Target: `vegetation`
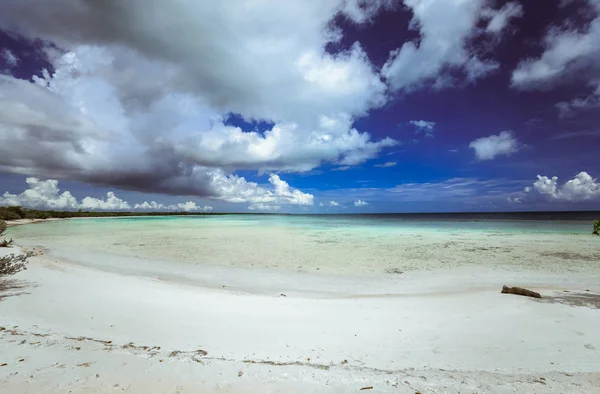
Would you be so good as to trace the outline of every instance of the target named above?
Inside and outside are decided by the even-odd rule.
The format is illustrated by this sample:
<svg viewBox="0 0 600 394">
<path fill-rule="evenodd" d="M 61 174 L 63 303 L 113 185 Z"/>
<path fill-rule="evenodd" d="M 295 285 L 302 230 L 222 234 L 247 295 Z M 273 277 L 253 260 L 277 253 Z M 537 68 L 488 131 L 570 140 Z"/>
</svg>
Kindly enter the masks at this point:
<svg viewBox="0 0 600 394">
<path fill-rule="evenodd" d="M 16 273 L 26 269 L 25 265 L 27 258 L 31 255 L 27 254 L 16 255 L 12 254 L 11 255 L 0 257 L 0 278 L 10 275 L 16 274 Z M 1 238 L 6 230 L 7 226 L 4 220 L 0 219 L 0 236 Z M 0 241 L 0 247 L 7 247 L 14 243 L 12 239 L 8 241 L 5 238 Z"/>
<path fill-rule="evenodd" d="M 116 212 L 95 212 L 78 210 L 80 211 L 63 211 L 26 209 L 19 206 L 9 206 L 7 207 L 0 207 L 0 219 L 7 220 L 30 219 L 68 218 L 79 217 L 121 217 L 144 216 L 161 216 L 184 215 L 196 216 L 205 215 L 217 215 L 219 214 L 200 212 Z"/>
<path fill-rule="evenodd" d="M 3 236 L 5 231 L 6 231 L 7 225 L 4 220 L 0 219 L 0 237 L 2 237 Z M 12 239 L 8 240 L 4 239 L 0 239 L 0 247 L 8 247 L 12 245 L 13 241 Z"/>
<path fill-rule="evenodd" d="M 596 220 L 593 225 L 593 234 L 598 235 L 600 235 L 600 220 Z"/>
<path fill-rule="evenodd" d="M 27 258 L 31 255 L 27 254 L 16 255 L 12 254 L 4 257 L 0 257 L 0 278 L 11 275 L 13 275 L 23 270 L 27 270 L 25 265 L 27 262 Z"/>
</svg>

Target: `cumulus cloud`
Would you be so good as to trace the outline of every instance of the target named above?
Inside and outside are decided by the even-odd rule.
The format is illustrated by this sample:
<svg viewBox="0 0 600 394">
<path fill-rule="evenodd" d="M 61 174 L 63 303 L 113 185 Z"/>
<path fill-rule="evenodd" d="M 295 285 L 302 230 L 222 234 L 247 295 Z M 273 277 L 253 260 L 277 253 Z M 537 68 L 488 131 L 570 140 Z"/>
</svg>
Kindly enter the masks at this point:
<svg viewBox="0 0 600 394">
<path fill-rule="evenodd" d="M 59 194 L 58 181 L 52 180 L 42 181 L 34 177 L 25 178 L 29 188 L 20 194 L 17 195 L 6 192 L 0 197 L 0 205 L 9 206 L 16 206 L 20 205 L 32 208 L 63 209 L 78 209 L 79 205 L 76 199 L 69 191 L 65 191 Z"/>
<path fill-rule="evenodd" d="M 249 211 L 250 210 L 263 211 L 277 211 L 282 207 L 278 205 L 273 205 L 261 203 L 255 203 L 248 206 Z"/>
<path fill-rule="evenodd" d="M 383 168 L 393 167 L 397 165 L 397 162 L 384 162 L 386 163 L 378 164 L 374 165 L 374 167 Z"/>
<path fill-rule="evenodd" d="M 531 89 L 548 88 L 555 84 L 564 82 L 566 76 L 575 77 L 577 73 L 585 72 L 586 76 L 594 75 L 593 82 L 597 84 L 600 73 L 600 49 L 597 44 L 600 37 L 600 3 L 596 0 L 588 0 L 589 4 L 598 15 L 585 30 L 579 31 L 555 27 L 550 29 L 544 39 L 545 50 L 539 58 L 531 58 L 522 61 L 512 73 L 512 86 L 523 89 Z"/>
<path fill-rule="evenodd" d="M 134 205 L 134 209 L 137 209 L 147 211 L 182 211 L 189 212 L 193 211 L 212 212 L 214 207 L 208 206 L 198 206 L 194 201 L 188 201 L 184 203 L 173 204 L 167 205 L 153 201 L 148 202 L 144 201 L 143 203 Z"/>
<path fill-rule="evenodd" d="M 82 209 L 91 210 L 124 210 L 132 208 L 129 203 L 117 197 L 114 192 L 107 192 L 106 199 L 99 199 L 90 197 L 86 197 L 82 199 L 80 206 Z"/>
<path fill-rule="evenodd" d="M 340 206 L 341 205 L 337 202 L 333 200 L 329 201 L 329 206 L 334 207 Z"/>
<path fill-rule="evenodd" d="M 497 135 L 493 135 L 476 139 L 469 144 L 470 148 L 474 149 L 476 156 L 479 160 L 490 160 L 501 155 L 510 155 L 519 150 L 519 144 L 511 131 L 503 131 Z"/>
<path fill-rule="evenodd" d="M 546 90 L 574 80 L 582 80 L 589 85 L 593 92 L 590 96 L 576 98 L 556 104 L 560 115 L 564 117 L 574 110 L 598 107 L 600 100 L 600 39 L 600 2 L 596 0 L 587 0 L 587 6 L 591 9 L 585 13 L 595 13 L 595 17 L 586 28 L 577 30 L 570 28 L 571 24 L 565 24 L 566 28 L 557 26 L 549 29 L 544 39 L 544 52 L 537 58 L 531 58 L 521 61 L 512 74 L 511 83 L 514 88 L 525 90 Z M 586 7 L 585 2 L 581 1 L 580 6 Z"/>
<path fill-rule="evenodd" d="M 405 0 L 405 4 L 413 13 L 413 18 L 410 23 L 411 27 L 420 33 L 419 40 L 407 42 L 401 47 L 393 51 L 383 67 L 382 74 L 394 90 L 412 91 L 425 83 L 431 83 L 436 88 L 444 88 L 454 84 L 448 71 L 452 69 L 464 71 L 471 82 L 498 68 L 494 61 L 480 59 L 477 54 L 468 48 L 469 40 L 479 33 L 476 27 L 481 17 L 485 16 L 481 8 L 487 3 L 482 0 Z M 493 35 L 498 35 L 507 24 L 509 14 L 514 17 L 514 12 L 503 8 L 498 11 L 487 9 L 487 18 L 496 19 L 486 33 Z M 489 16 L 491 12 L 495 12 L 494 16 Z"/>
<path fill-rule="evenodd" d="M 368 132 L 356 130 L 354 120 L 386 102 L 385 85 L 358 43 L 334 55 L 324 50 L 325 46 L 342 38 L 329 22 L 341 12 L 356 21 L 367 21 L 386 1 L 375 7 L 358 0 L 288 1 L 274 5 L 259 1 L 195 2 L 166 3 L 159 0 L 106 1 L 58 0 L 48 4 L 30 0 L 7 2 L 0 17 L 0 28 L 54 44 L 43 49 L 53 68 L 29 82 L 6 75 L 0 77 L 0 171 L 72 180 L 141 191 L 221 198 L 221 185 L 240 181 L 235 172 L 240 170 L 290 172 L 308 171 L 327 163 L 351 167 L 378 156 L 382 150 L 398 143 L 390 138 L 374 140 Z M 226 119 L 229 113 L 237 113 L 247 120 L 268 120 L 274 127 L 261 133 L 227 125 Z"/>
<path fill-rule="evenodd" d="M 273 188 L 269 189 L 260 186 L 256 183 L 246 181 L 244 178 L 235 176 L 227 177 L 223 177 L 219 180 L 215 181 L 218 191 L 219 199 L 234 203 L 252 203 L 251 207 L 261 207 L 260 210 L 267 206 L 294 205 L 313 205 L 314 199 L 313 195 L 290 187 L 288 183 L 280 179 L 279 175 L 273 174 L 269 176 L 269 181 Z"/>
<path fill-rule="evenodd" d="M 371 105 L 381 104 L 385 88 L 358 44 L 348 51 L 333 56 L 324 51 L 325 44 L 341 39 L 340 34 L 329 27 L 330 20 L 338 14 L 352 9 L 353 20 L 365 19 L 379 8 L 349 7 L 349 1 L 337 0 L 311 1 L 292 0 L 272 5 L 260 1 L 194 2 L 166 3 L 160 0 L 105 1 L 100 3 L 81 0 L 59 0 L 46 4 L 33 0 L 10 1 L 3 8 L 0 26 L 31 37 L 42 37 L 68 49 L 83 45 L 101 43 L 109 58 L 115 56 L 114 47 L 128 48 L 143 57 L 162 63 L 168 67 L 164 89 L 171 87 L 198 92 L 214 107 L 260 119 L 287 119 L 296 117 L 298 110 L 321 114 L 320 107 L 351 113 L 362 112 Z"/>
<path fill-rule="evenodd" d="M 0 197 L 0 206 L 21 206 L 29 208 L 57 210 L 74 210 L 79 209 L 95 211 L 99 210 L 104 211 L 132 210 L 132 205 L 126 201 L 118 197 L 111 191 L 107 193 L 105 198 L 84 197 L 80 202 L 68 191 L 59 192 L 58 181 L 53 179 L 43 180 L 34 177 L 30 177 L 26 179 L 28 189 L 19 194 L 13 194 L 6 192 Z M 134 210 L 142 210 L 147 211 L 151 210 L 162 211 L 201 211 L 208 212 L 212 211 L 212 207 L 208 206 L 200 207 L 194 201 L 189 201 L 182 203 L 166 205 L 152 201 L 133 205 Z"/>
<path fill-rule="evenodd" d="M 359 199 L 359 200 L 354 201 L 354 206 L 357 207 L 362 207 L 367 205 L 369 204 L 365 201 Z"/>
<path fill-rule="evenodd" d="M 538 180 L 534 182 L 532 186 L 528 186 L 524 190 L 524 198 L 532 198 L 541 197 L 551 201 L 560 201 L 577 202 L 595 200 L 600 200 L 600 184 L 596 178 L 594 178 L 586 172 L 581 172 L 572 179 L 565 182 L 562 186 L 558 184 L 558 177 L 537 176 Z M 522 200 L 523 197 L 517 196 L 515 198 Z"/>
</svg>

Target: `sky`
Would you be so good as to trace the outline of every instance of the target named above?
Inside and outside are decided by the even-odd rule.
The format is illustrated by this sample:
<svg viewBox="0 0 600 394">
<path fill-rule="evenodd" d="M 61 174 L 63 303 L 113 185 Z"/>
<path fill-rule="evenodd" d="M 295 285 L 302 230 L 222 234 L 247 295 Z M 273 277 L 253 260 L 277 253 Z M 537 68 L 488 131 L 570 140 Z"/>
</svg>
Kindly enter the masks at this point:
<svg viewBox="0 0 600 394">
<path fill-rule="evenodd" d="M 222 212 L 336 213 L 567 210 L 600 209 L 600 0 L 289 0 L 282 2 L 259 0 L 201 1 L 121 0 L 3 0 L 0 6 L 0 205 L 20 205 L 37 209 Z"/>
</svg>

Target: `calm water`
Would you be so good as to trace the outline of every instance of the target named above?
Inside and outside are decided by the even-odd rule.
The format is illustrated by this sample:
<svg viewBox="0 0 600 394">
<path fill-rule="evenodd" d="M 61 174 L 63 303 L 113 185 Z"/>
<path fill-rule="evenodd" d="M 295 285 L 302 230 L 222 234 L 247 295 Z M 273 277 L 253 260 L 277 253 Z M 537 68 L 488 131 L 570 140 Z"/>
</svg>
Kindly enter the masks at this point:
<svg viewBox="0 0 600 394">
<path fill-rule="evenodd" d="M 469 213 L 427 214 L 383 214 L 361 215 L 250 215 L 180 216 L 150 217 L 104 218 L 48 222 L 41 225 L 10 228 L 11 234 L 43 235 L 55 231 L 57 227 L 63 230 L 85 231 L 92 224 L 94 228 L 115 226 L 132 228 L 143 227 L 164 226 L 165 228 L 192 227 L 202 228 L 216 226 L 242 227 L 246 226 L 285 227 L 311 229 L 325 229 L 370 232 L 442 231 L 523 233 L 545 233 L 590 234 L 593 220 L 600 218 L 600 212 L 527 212 L 525 213 Z"/>
<path fill-rule="evenodd" d="M 472 265 L 507 268 L 512 270 L 593 271 L 600 269 L 600 237 L 591 236 L 592 219 L 600 216 L 588 213 L 552 214 L 508 214 L 386 215 L 230 215 L 167 217 L 141 217 L 53 221 L 39 224 L 11 227 L 8 232 L 21 246 L 46 246 L 51 252 L 77 259 L 92 254 L 104 256 L 100 261 L 109 261 L 111 255 L 157 262 L 185 263 L 191 268 L 200 265 L 209 265 L 272 268 L 314 272 L 363 274 L 422 269 L 430 270 L 455 268 Z"/>
</svg>

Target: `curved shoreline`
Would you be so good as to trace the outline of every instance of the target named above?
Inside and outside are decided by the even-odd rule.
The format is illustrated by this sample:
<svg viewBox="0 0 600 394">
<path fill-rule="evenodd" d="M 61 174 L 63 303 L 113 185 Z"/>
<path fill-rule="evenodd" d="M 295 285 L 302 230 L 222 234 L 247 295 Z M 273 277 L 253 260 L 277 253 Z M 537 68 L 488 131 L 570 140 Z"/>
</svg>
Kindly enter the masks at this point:
<svg viewBox="0 0 600 394">
<path fill-rule="evenodd" d="M 545 271 L 529 272 L 467 267 L 457 269 L 364 276 L 289 271 L 276 269 L 198 265 L 113 255 L 78 249 L 52 247 L 49 239 L 37 240 L 37 244 L 50 246 L 52 251 L 32 257 L 28 269 L 14 277 L 20 283 L 0 300 L 0 365 L 0 391 L 32 393 L 86 393 L 126 387 L 131 393 L 220 391 L 231 392 L 341 392 L 373 386 L 377 392 L 404 393 L 446 391 L 503 393 L 507 391 L 560 393 L 586 393 L 600 390 L 600 338 L 597 334 L 600 310 L 600 284 L 595 276 Z M 528 286 L 545 296 L 540 300 L 499 293 L 503 284 Z M 35 236 L 26 243 L 36 244 Z"/>
</svg>

